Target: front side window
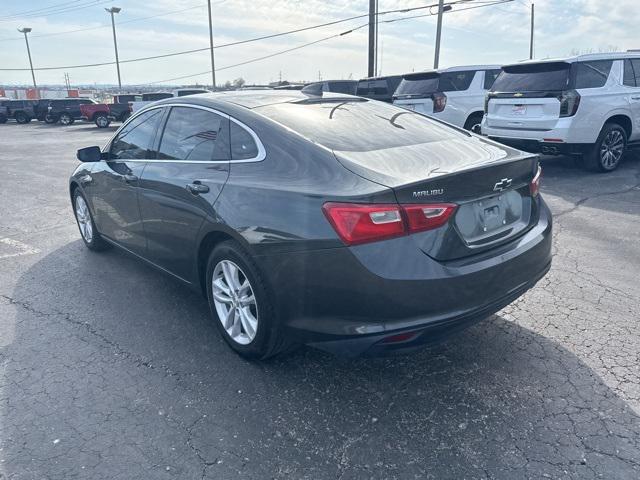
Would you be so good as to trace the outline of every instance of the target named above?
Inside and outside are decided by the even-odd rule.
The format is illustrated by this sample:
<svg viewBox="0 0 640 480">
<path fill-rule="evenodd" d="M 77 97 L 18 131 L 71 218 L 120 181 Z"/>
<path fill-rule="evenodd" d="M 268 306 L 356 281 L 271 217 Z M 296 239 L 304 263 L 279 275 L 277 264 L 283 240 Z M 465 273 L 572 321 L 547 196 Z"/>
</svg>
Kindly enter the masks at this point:
<svg viewBox="0 0 640 480">
<path fill-rule="evenodd" d="M 210 111 L 187 107 L 173 107 L 166 123 L 160 144 L 158 159 L 171 160 L 208 161 L 229 159 L 228 126 L 229 120 Z"/>
<path fill-rule="evenodd" d="M 624 61 L 624 68 L 623 83 L 625 86 L 629 86 L 633 87 L 637 86 L 633 67 L 630 60 L 628 59 Z"/>
<path fill-rule="evenodd" d="M 603 87 L 606 83 L 614 60 L 600 60 L 602 61 L 580 62 L 574 64 L 575 74 L 574 89 L 597 88 Z"/>
<path fill-rule="evenodd" d="M 155 152 L 151 152 L 152 144 L 162 116 L 162 109 L 158 108 L 150 110 L 139 115 L 134 118 L 122 128 L 112 143 L 109 156 L 109 160 L 134 159 L 146 159 L 155 157 Z"/>
<path fill-rule="evenodd" d="M 251 134 L 247 130 L 233 122 L 231 122 L 231 156 L 232 160 L 242 160 L 253 159 L 258 156 L 258 148 Z"/>
<path fill-rule="evenodd" d="M 640 86 L 640 59 L 634 59 L 630 61 L 633 66 L 634 73 L 636 86 Z"/>
</svg>

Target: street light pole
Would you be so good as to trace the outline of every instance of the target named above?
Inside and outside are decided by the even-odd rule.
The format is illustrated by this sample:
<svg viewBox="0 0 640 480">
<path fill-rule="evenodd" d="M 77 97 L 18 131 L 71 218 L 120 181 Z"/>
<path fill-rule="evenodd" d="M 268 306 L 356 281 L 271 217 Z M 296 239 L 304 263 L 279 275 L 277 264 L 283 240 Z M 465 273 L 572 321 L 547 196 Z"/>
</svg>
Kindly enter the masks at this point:
<svg viewBox="0 0 640 480">
<path fill-rule="evenodd" d="M 212 15 L 211 4 L 211 0 L 207 0 L 208 6 L 209 31 L 210 41 L 210 54 L 211 60 L 212 82 L 212 88 L 215 92 L 216 88 L 215 68 L 214 55 L 213 34 Z"/>
<path fill-rule="evenodd" d="M 534 5 L 532 2 L 531 7 L 531 18 L 530 39 L 530 53 L 529 58 L 533 60 L 534 50 L 534 15 L 535 11 L 534 9 Z"/>
<path fill-rule="evenodd" d="M 117 70 L 118 80 L 119 89 L 121 90 L 122 87 L 118 53 L 116 32 L 115 27 L 114 14 L 120 12 L 122 8 L 116 7 L 109 8 L 105 8 L 105 11 L 109 12 L 111 16 L 112 29 L 113 35 L 115 54 Z"/>
<path fill-rule="evenodd" d="M 19 32 L 24 34 L 27 49 L 30 66 L 33 83 L 35 91 L 37 97 L 39 97 L 38 92 L 35 76 L 33 66 L 27 34 L 32 31 L 32 28 L 24 27 L 26 28 L 18 29 Z"/>
</svg>

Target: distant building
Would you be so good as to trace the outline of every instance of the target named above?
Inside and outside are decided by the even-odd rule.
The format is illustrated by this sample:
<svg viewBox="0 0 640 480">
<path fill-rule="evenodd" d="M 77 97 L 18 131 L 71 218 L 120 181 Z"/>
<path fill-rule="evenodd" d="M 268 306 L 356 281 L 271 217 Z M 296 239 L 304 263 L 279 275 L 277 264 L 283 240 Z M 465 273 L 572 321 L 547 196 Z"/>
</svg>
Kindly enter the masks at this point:
<svg viewBox="0 0 640 480">
<path fill-rule="evenodd" d="M 44 87 L 42 88 L 38 88 L 38 93 L 34 88 L 20 87 L 0 87 L 0 97 L 4 97 L 12 99 L 26 99 L 49 98 L 58 98 L 77 97 L 92 98 L 96 92 L 92 90 L 82 89 L 73 89 L 51 88 Z"/>
</svg>

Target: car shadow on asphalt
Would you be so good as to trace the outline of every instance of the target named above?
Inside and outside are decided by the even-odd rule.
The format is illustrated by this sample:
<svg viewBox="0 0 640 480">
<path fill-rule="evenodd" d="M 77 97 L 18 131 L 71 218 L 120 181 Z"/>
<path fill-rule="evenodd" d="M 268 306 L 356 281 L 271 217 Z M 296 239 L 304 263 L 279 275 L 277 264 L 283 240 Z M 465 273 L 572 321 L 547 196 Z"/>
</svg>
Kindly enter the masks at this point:
<svg viewBox="0 0 640 480">
<path fill-rule="evenodd" d="M 205 300 L 176 281 L 115 250 L 97 254 L 87 251 L 79 239 L 44 256 L 19 278 L 9 304 L 14 309 L 13 332 L 0 350 L 3 366 L 0 422 L 5 476 L 25 471 L 35 477 L 70 478 L 89 465 L 92 478 L 115 478 L 120 471 L 127 478 L 193 478 L 193 472 L 212 478 L 506 478 L 638 478 L 640 420 L 636 413 L 567 347 L 497 315 L 437 346 L 408 355 L 382 358 L 341 359 L 309 348 L 266 362 L 246 362 L 227 349 L 210 318 Z M 524 309 L 535 316 L 535 303 Z"/>
</svg>

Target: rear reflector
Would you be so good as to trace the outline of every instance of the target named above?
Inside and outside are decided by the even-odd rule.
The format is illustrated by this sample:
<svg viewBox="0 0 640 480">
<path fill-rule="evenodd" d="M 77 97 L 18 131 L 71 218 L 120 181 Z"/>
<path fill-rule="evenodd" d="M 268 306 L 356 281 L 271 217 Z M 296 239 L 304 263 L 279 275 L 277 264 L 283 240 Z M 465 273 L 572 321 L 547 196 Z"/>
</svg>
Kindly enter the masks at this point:
<svg viewBox="0 0 640 480">
<path fill-rule="evenodd" d="M 538 195 L 540 187 L 542 176 L 542 170 L 540 166 L 539 165 L 536 174 L 532 180 L 530 184 L 530 193 L 532 197 L 536 197 Z"/>
<path fill-rule="evenodd" d="M 396 343 L 406 342 L 414 339 L 420 332 L 418 331 L 412 332 L 406 332 L 390 336 L 383 339 L 381 343 L 387 344 Z"/>
<path fill-rule="evenodd" d="M 358 204 L 329 202 L 323 205 L 323 212 L 338 235 L 346 245 L 353 245 L 383 240 L 422 231 L 438 228 L 446 223 L 454 212 L 457 206 L 453 204 L 400 205 L 386 204 Z"/>
<path fill-rule="evenodd" d="M 543 138 L 543 142 L 556 143 L 563 143 L 565 142 L 561 139 L 553 138 Z"/>
</svg>

